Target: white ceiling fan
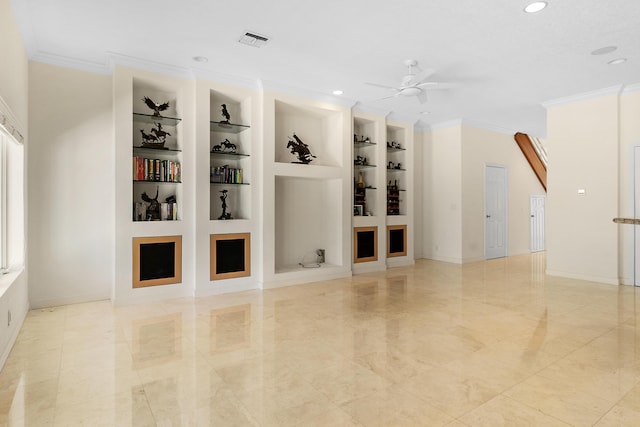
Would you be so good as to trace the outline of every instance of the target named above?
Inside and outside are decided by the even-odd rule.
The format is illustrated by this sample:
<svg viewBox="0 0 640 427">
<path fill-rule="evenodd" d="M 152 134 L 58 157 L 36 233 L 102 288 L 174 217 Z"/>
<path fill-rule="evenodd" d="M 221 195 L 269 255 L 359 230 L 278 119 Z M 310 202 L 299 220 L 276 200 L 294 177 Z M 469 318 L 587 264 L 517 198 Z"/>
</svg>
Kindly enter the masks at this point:
<svg viewBox="0 0 640 427">
<path fill-rule="evenodd" d="M 374 83 L 364 83 L 368 85 L 393 90 L 393 94 L 377 100 L 387 99 L 399 96 L 410 97 L 415 96 L 421 104 L 427 103 L 427 90 L 431 90 L 448 89 L 455 86 L 455 84 L 430 81 L 426 80 L 436 72 L 432 69 L 422 70 L 419 68 L 417 60 L 409 59 L 403 62 L 408 69 L 408 73 L 402 79 L 400 86 L 395 87 Z"/>
</svg>

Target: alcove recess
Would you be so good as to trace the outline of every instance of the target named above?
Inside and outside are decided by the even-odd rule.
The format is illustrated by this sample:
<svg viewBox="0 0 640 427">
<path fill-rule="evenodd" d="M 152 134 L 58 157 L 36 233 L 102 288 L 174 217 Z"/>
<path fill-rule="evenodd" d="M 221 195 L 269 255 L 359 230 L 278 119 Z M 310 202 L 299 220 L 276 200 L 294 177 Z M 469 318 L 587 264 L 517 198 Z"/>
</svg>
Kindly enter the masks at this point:
<svg viewBox="0 0 640 427">
<path fill-rule="evenodd" d="M 392 216 L 403 216 L 407 215 L 407 199 L 408 195 L 407 191 L 409 179 L 407 172 L 408 167 L 407 144 L 406 132 L 404 128 L 390 125 L 387 125 L 387 163 L 386 167 L 387 175 L 387 215 Z M 390 148 L 389 144 L 394 144 Z"/>
<path fill-rule="evenodd" d="M 363 216 L 374 216 L 379 215 L 377 202 L 379 185 L 378 182 L 379 159 L 377 154 L 379 141 L 376 121 L 354 116 L 353 123 L 354 128 L 353 155 L 354 164 L 353 176 L 354 205 L 362 205 Z M 362 181 L 360 184 L 360 177 Z"/>
<path fill-rule="evenodd" d="M 153 177 L 142 172 L 140 176 L 136 167 L 133 171 L 132 204 L 132 220 L 137 221 L 145 221 L 137 213 L 136 204 L 149 205 L 141 199 L 143 192 L 152 199 L 158 194 L 157 201 L 163 204 L 169 196 L 175 196 L 176 202 L 176 219 L 182 219 L 183 193 L 181 184 L 182 164 L 182 137 L 181 108 L 177 93 L 143 79 L 133 77 L 132 82 L 132 100 L 133 122 L 131 139 L 133 147 L 134 160 L 138 158 L 155 161 L 156 166 L 168 171 L 163 176 L 158 170 Z M 168 133 L 163 147 L 155 148 L 144 146 L 142 132 L 153 136 L 152 129 L 157 130 L 159 123 L 161 130 Z M 143 102 L 146 96 L 158 104 L 169 103 L 168 108 L 160 112 L 160 116 L 154 116 L 154 112 Z M 172 178 L 169 171 L 169 161 L 180 174 Z"/>
<path fill-rule="evenodd" d="M 287 145 L 288 141 L 294 134 L 304 142 L 315 157 L 307 166 L 322 166 L 339 167 L 343 165 L 343 130 L 345 125 L 343 114 L 337 111 L 304 105 L 299 105 L 275 100 L 275 131 L 274 158 L 276 163 L 292 164 L 298 161 L 297 155 L 292 154 Z"/>
<path fill-rule="evenodd" d="M 325 263 L 319 267 L 324 269 L 343 265 L 343 248 L 342 221 L 345 207 L 340 196 L 342 189 L 342 179 L 312 179 L 297 177 L 275 176 L 275 273 L 283 273 L 302 269 L 301 264 L 312 264 L 316 262 L 318 249 L 325 249 Z"/>
<path fill-rule="evenodd" d="M 264 191 L 265 235 L 264 287 L 274 287 L 347 276 L 351 274 L 351 256 L 350 221 L 352 208 L 351 125 L 350 108 L 345 106 L 265 91 L 264 99 L 265 143 Z M 297 156 L 291 153 L 287 145 L 294 133 L 308 148 L 312 156 L 310 164 L 300 164 Z M 317 264 L 319 248 L 324 250 L 325 262 Z"/>
<path fill-rule="evenodd" d="M 227 190 L 227 210 L 234 220 L 243 219 L 251 219 L 251 203 L 252 195 L 251 190 L 252 176 L 251 147 L 252 137 L 251 120 L 252 102 L 251 97 L 234 96 L 220 91 L 210 90 L 210 137 L 209 150 L 210 154 L 209 187 L 209 214 L 210 220 L 218 220 L 222 212 L 221 191 Z M 226 119 L 222 114 L 221 104 L 225 104 L 230 117 L 229 124 L 223 123 Z M 225 140 L 236 146 L 235 150 L 227 148 L 222 144 Z"/>
</svg>

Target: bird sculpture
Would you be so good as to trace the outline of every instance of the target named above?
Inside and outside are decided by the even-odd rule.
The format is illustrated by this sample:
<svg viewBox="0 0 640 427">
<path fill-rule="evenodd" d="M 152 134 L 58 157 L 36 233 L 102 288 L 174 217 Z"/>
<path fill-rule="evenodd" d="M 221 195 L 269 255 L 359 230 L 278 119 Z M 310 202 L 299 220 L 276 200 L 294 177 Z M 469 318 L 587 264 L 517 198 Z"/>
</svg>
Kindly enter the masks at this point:
<svg viewBox="0 0 640 427">
<path fill-rule="evenodd" d="M 146 96 L 144 96 L 143 100 L 148 107 L 154 111 L 154 116 L 161 116 L 160 112 L 167 110 L 169 107 L 169 102 L 167 102 L 160 104 L 155 103 L 153 100 Z"/>
<path fill-rule="evenodd" d="M 227 109 L 227 108 L 226 104 L 221 104 L 222 112 L 222 116 L 226 119 L 220 123 L 230 124 L 230 115 Z"/>
</svg>

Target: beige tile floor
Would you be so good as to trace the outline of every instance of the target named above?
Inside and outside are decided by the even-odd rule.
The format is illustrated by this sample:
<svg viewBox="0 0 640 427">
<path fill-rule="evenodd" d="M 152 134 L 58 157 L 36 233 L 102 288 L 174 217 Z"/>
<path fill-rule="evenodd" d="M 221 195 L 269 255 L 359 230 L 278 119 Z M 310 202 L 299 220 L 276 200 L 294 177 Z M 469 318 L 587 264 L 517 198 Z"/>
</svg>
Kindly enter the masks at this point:
<svg viewBox="0 0 640 427">
<path fill-rule="evenodd" d="M 114 308 L 106 301 L 31 311 L 0 377 L 0 424 L 40 426 L 150 426 L 205 425 L 228 426 L 414 426 L 519 426 L 603 426 L 640 425 L 640 298 L 633 287 L 620 287 L 544 276 L 544 253 L 459 266 L 420 259 L 414 267 L 301 286 Z"/>
</svg>

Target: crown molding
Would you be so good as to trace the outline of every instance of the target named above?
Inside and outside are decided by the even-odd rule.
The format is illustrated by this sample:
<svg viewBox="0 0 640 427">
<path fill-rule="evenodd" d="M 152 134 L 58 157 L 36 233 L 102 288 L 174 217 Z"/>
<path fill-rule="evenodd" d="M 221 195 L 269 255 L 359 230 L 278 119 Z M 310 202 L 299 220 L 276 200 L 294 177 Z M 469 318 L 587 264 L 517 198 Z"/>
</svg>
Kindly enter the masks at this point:
<svg viewBox="0 0 640 427">
<path fill-rule="evenodd" d="M 392 111 L 388 114 L 387 118 L 388 120 L 393 121 L 410 124 L 415 127 L 415 125 L 418 121 L 416 118 L 416 114 L 405 114 Z"/>
<path fill-rule="evenodd" d="M 354 113 L 362 113 L 375 115 L 384 117 L 386 118 L 391 112 L 390 110 L 363 104 L 358 101 L 353 107 Z"/>
<path fill-rule="evenodd" d="M 431 130 L 431 126 L 421 120 L 418 120 L 415 125 L 415 130 L 418 132 L 428 132 Z"/>
<path fill-rule="evenodd" d="M 207 80 L 213 82 L 255 90 L 261 89 L 259 79 L 250 78 L 244 76 L 232 75 L 210 70 L 198 68 L 192 68 L 193 76 L 197 79 Z"/>
<path fill-rule="evenodd" d="M 274 81 L 264 80 L 259 80 L 259 88 L 264 91 L 279 92 L 287 95 L 294 96 L 317 101 L 324 102 L 344 107 L 351 108 L 355 105 L 356 101 L 344 97 L 331 95 L 303 88 L 291 86 Z"/>
<path fill-rule="evenodd" d="M 193 80 L 194 76 L 192 69 L 184 67 L 175 66 L 159 62 L 142 59 L 112 52 L 107 52 L 110 60 L 111 68 L 115 65 L 118 65 L 165 75 Z"/>
<path fill-rule="evenodd" d="M 551 100 L 545 101 L 540 104 L 545 108 L 550 108 L 572 103 L 579 102 L 596 98 L 607 96 L 616 95 L 620 94 L 623 87 L 623 85 L 618 85 L 610 87 L 601 89 L 577 94 L 565 97 L 558 98 Z"/>
<path fill-rule="evenodd" d="M 623 94 L 627 94 L 631 93 L 640 92 L 640 83 L 635 83 L 637 84 L 625 85 L 622 91 Z"/>
<path fill-rule="evenodd" d="M 459 119 L 455 119 L 449 120 L 442 122 L 429 125 L 429 130 L 433 131 L 456 126 L 461 127 L 463 121 L 460 117 Z"/>
<path fill-rule="evenodd" d="M 42 52 L 37 52 L 30 56 L 31 61 L 67 68 L 94 73 L 106 75 L 111 75 L 112 71 L 112 67 L 110 65 L 96 62 L 92 62 L 64 56 Z"/>
</svg>

